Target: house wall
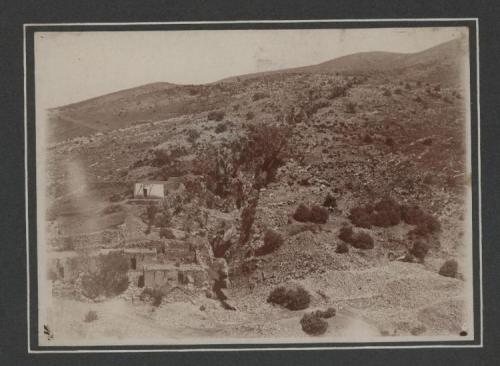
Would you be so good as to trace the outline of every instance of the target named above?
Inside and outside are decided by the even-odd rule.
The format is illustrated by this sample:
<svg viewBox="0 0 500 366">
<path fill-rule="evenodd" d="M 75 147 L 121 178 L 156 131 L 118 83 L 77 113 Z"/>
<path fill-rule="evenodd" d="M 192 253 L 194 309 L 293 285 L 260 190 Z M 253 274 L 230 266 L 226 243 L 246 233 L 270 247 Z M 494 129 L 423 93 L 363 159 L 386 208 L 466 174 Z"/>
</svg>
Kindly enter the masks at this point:
<svg viewBox="0 0 500 366">
<path fill-rule="evenodd" d="M 168 283 L 175 285 L 186 285 L 186 276 L 190 276 L 193 280 L 193 284 L 198 287 L 201 287 L 204 283 L 208 281 L 208 274 L 201 268 L 182 269 L 183 268 L 167 269 L 144 270 L 144 286 L 151 288 L 160 287 Z M 184 279 L 184 281 L 179 282 L 179 279 Z"/>
<path fill-rule="evenodd" d="M 124 254 L 128 260 L 129 262 L 129 268 L 132 269 L 132 258 L 136 258 L 136 266 L 135 270 L 143 270 L 144 265 L 147 264 L 154 263 L 156 260 L 157 254 L 155 253 L 128 253 L 124 252 Z"/>
<path fill-rule="evenodd" d="M 135 184 L 134 193 L 134 197 L 139 198 L 144 198 L 144 189 L 148 190 L 147 191 L 147 197 L 152 197 L 163 198 L 165 195 L 164 189 L 164 185 L 160 183 L 137 183 Z"/>
<path fill-rule="evenodd" d="M 191 245 L 186 241 L 167 239 L 165 242 L 165 248 L 164 252 L 166 260 L 173 262 L 177 261 L 187 263 L 193 263 L 195 260 L 195 252 L 191 249 Z"/>
<path fill-rule="evenodd" d="M 178 271 L 173 269 L 169 270 L 144 270 L 144 283 L 145 287 L 153 288 L 160 287 L 169 282 L 173 284 L 177 284 L 178 275 Z"/>
<path fill-rule="evenodd" d="M 68 236 L 57 236 L 48 238 L 50 244 L 55 247 L 60 247 L 71 246 L 73 249 L 99 247 L 104 243 L 110 246 L 117 245 L 123 241 L 123 237 L 122 233 L 118 230 L 106 230 L 88 234 L 80 234 Z"/>
</svg>

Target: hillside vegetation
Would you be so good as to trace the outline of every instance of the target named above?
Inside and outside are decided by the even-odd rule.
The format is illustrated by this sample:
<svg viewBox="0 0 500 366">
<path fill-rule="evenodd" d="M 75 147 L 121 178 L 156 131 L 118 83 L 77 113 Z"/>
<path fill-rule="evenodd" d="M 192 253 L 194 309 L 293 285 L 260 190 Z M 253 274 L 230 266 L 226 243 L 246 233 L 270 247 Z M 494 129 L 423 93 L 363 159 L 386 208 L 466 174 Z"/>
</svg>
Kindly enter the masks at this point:
<svg viewBox="0 0 500 366">
<path fill-rule="evenodd" d="M 228 269 L 228 297 L 245 319 L 246 328 L 227 321 L 227 333 L 246 336 L 280 335 L 280 325 L 265 323 L 285 322 L 291 315 L 265 301 L 272 289 L 292 282 L 302 284 L 311 294 L 311 307 L 336 307 L 338 316 L 319 321 L 322 336 L 336 336 L 324 328 L 324 323 L 342 322 L 343 317 L 357 317 L 383 335 L 457 335 L 464 320 L 463 270 L 466 177 L 465 157 L 466 89 L 458 82 L 465 49 L 459 41 L 453 41 L 416 54 L 368 53 L 351 55 L 309 67 L 235 77 L 205 85 L 151 84 L 50 110 L 53 135 L 49 155 L 49 216 L 67 235 L 81 231 L 84 220 L 95 220 L 98 230 L 124 230 L 120 224 L 139 221 L 138 237 L 159 240 L 169 236 L 196 246 L 209 245 L 212 257 L 222 259 Z M 181 183 L 183 189 L 167 194 L 167 203 L 148 217 L 147 208 L 130 202 L 132 184 L 144 180 L 161 180 Z M 72 164 L 79 166 L 85 178 L 85 192 L 68 183 Z M 446 260 L 459 261 L 453 276 L 439 276 L 439 270 Z M 102 213 L 112 203 L 122 207 L 116 212 Z M 453 315 L 436 320 L 435 314 L 444 314 L 453 307 Z M 79 209 L 78 200 L 87 202 L 85 212 Z"/>
</svg>

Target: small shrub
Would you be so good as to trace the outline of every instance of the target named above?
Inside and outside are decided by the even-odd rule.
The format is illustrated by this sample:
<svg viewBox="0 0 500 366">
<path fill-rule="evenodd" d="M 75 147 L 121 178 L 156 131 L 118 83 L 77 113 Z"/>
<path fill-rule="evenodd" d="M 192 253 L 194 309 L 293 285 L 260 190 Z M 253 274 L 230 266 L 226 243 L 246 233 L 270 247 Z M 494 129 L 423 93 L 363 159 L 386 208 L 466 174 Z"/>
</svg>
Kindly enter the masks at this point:
<svg viewBox="0 0 500 366">
<path fill-rule="evenodd" d="M 381 200 L 375 204 L 374 208 L 374 212 L 372 214 L 372 222 L 374 226 L 385 227 L 393 226 L 398 224 L 401 220 L 401 208 L 399 204 L 390 198 L 388 198 Z"/>
<path fill-rule="evenodd" d="M 286 303 L 287 299 L 287 291 L 285 287 L 283 286 L 279 286 L 271 291 L 267 299 L 267 302 L 270 303 L 277 304 L 281 305 Z"/>
<path fill-rule="evenodd" d="M 146 209 L 146 216 L 149 224 L 152 225 L 155 223 L 156 214 L 157 214 L 159 210 L 157 206 L 153 203 L 152 203 L 148 205 Z"/>
<path fill-rule="evenodd" d="M 173 233 L 171 229 L 164 227 L 162 227 L 159 232 L 160 238 L 171 239 L 175 239 L 175 235 Z"/>
<path fill-rule="evenodd" d="M 350 210 L 349 218 L 354 225 L 358 227 L 366 228 L 370 228 L 373 224 L 372 215 L 373 209 L 368 206 L 358 206 Z"/>
<path fill-rule="evenodd" d="M 368 134 L 366 134 L 363 139 L 363 142 L 369 144 L 371 144 L 373 142 L 373 138 Z"/>
<path fill-rule="evenodd" d="M 342 242 L 341 242 L 337 244 L 335 251 L 336 253 L 341 254 L 348 253 L 349 249 L 348 245 L 346 243 Z"/>
<path fill-rule="evenodd" d="M 96 277 L 98 276 L 93 276 L 89 274 L 84 274 L 81 281 L 82 293 L 85 297 L 92 299 L 96 298 L 104 292 L 103 289 L 103 284 L 98 281 L 100 280 Z"/>
<path fill-rule="evenodd" d="M 402 93 L 402 89 L 398 88 L 396 90 L 395 88 L 394 94 L 396 94 L 401 95 Z"/>
<path fill-rule="evenodd" d="M 269 94 L 264 92 L 257 92 L 252 95 L 252 101 L 257 101 L 261 99 L 268 98 L 269 98 Z"/>
<path fill-rule="evenodd" d="M 128 274 L 129 262 L 120 252 L 111 252 L 105 255 L 100 255 L 97 259 L 96 265 L 97 269 L 92 271 L 89 270 L 85 272 L 82 278 L 82 291 L 85 296 L 93 299 L 101 295 L 109 297 L 118 295 L 124 292 L 128 287 Z"/>
<path fill-rule="evenodd" d="M 401 220 L 401 209 L 400 204 L 389 198 L 380 201 L 373 207 L 369 205 L 356 207 L 350 210 L 349 218 L 354 225 L 358 227 L 369 228 L 372 226 L 387 227 L 397 225 Z"/>
<path fill-rule="evenodd" d="M 372 238 L 369 234 L 363 232 L 353 233 L 350 244 L 354 247 L 358 249 L 372 249 L 374 246 L 374 242 Z"/>
<path fill-rule="evenodd" d="M 430 137 L 425 138 L 423 141 L 422 139 L 422 144 L 428 146 L 432 145 L 433 141 L 434 140 Z"/>
<path fill-rule="evenodd" d="M 212 111 L 208 113 L 208 120 L 222 121 L 225 116 L 225 112 L 223 111 Z"/>
<path fill-rule="evenodd" d="M 311 210 L 304 204 L 300 204 L 293 215 L 293 217 L 296 221 L 303 222 L 308 222 L 311 216 Z"/>
<path fill-rule="evenodd" d="M 306 105 L 305 108 L 305 112 L 308 117 L 310 117 L 316 113 L 319 109 L 324 108 L 329 106 L 331 104 L 326 100 L 322 99 L 318 101 L 311 104 Z"/>
<path fill-rule="evenodd" d="M 429 214 L 425 213 L 422 209 L 417 206 L 402 206 L 402 219 L 408 224 L 417 226 L 409 233 L 418 236 L 426 236 L 433 233 L 439 231 L 441 227 L 439 222 L 436 218 Z"/>
<path fill-rule="evenodd" d="M 397 202 L 390 198 L 386 198 L 377 202 L 374 207 L 374 210 L 379 211 L 398 211 L 400 210 L 400 206 Z"/>
<path fill-rule="evenodd" d="M 319 229 L 318 225 L 312 224 L 294 224 L 290 226 L 288 230 L 288 235 L 290 236 L 294 236 L 300 233 L 308 231 L 314 233 L 318 232 L 320 230 Z"/>
<path fill-rule="evenodd" d="M 424 211 L 419 207 L 415 205 L 413 206 L 404 206 L 406 205 L 402 206 L 402 218 L 404 222 L 410 225 L 416 225 L 423 220 L 423 219 L 425 215 Z"/>
<path fill-rule="evenodd" d="M 369 234 L 361 232 L 354 233 L 351 227 L 342 227 L 338 236 L 342 240 L 347 243 L 349 243 L 354 247 L 360 249 L 371 249 L 375 246 L 373 240 Z"/>
<path fill-rule="evenodd" d="M 301 286 L 291 286 L 288 288 L 281 286 L 272 290 L 266 302 L 280 305 L 290 310 L 300 310 L 305 309 L 309 306 L 311 299 L 309 292 Z"/>
<path fill-rule="evenodd" d="M 91 310 L 87 312 L 85 316 L 84 321 L 88 323 L 94 321 L 98 319 L 98 316 L 96 311 Z"/>
<path fill-rule="evenodd" d="M 337 203 L 335 198 L 329 193 L 328 193 L 323 203 L 323 207 L 332 208 L 330 209 L 337 207 Z"/>
<path fill-rule="evenodd" d="M 321 224 L 325 224 L 328 220 L 329 214 L 329 212 L 326 208 L 315 205 L 311 207 L 309 221 L 315 223 Z"/>
<path fill-rule="evenodd" d="M 155 215 L 155 225 L 161 228 L 163 228 L 168 227 L 171 223 L 172 219 L 172 215 L 168 209 L 164 207 L 164 208 L 160 213 Z"/>
<path fill-rule="evenodd" d="M 250 111 L 248 112 L 247 112 L 245 116 L 246 118 L 246 120 L 251 120 L 255 118 L 255 113 L 251 111 Z"/>
<path fill-rule="evenodd" d="M 201 135 L 201 134 L 198 130 L 192 129 L 190 129 L 187 134 L 188 135 L 187 140 L 188 142 L 192 144 L 196 142 L 196 141 Z"/>
<path fill-rule="evenodd" d="M 253 224 L 255 219 L 257 203 L 257 199 L 252 199 L 248 204 L 242 211 L 241 216 L 240 232 L 239 243 L 243 244 L 247 243 L 250 238 Z"/>
<path fill-rule="evenodd" d="M 393 138 L 389 137 L 386 137 L 385 142 L 386 145 L 390 147 L 393 147 L 395 143 Z"/>
<path fill-rule="evenodd" d="M 446 277 L 450 277 L 454 278 L 457 276 L 458 268 L 458 264 L 456 260 L 447 260 L 441 267 L 439 271 L 439 274 Z"/>
<path fill-rule="evenodd" d="M 328 99 L 334 99 L 338 97 L 341 97 L 346 95 L 346 87 L 338 86 L 334 86 L 328 95 Z"/>
<path fill-rule="evenodd" d="M 152 164 L 154 166 L 158 166 L 158 167 L 171 164 L 173 159 L 171 157 L 169 152 L 163 149 L 154 149 L 153 152 L 154 156 Z"/>
<path fill-rule="evenodd" d="M 224 123 L 220 123 L 216 126 L 215 131 L 215 133 L 219 134 L 224 132 L 227 131 L 227 125 Z"/>
<path fill-rule="evenodd" d="M 392 94 L 390 90 L 388 89 L 384 89 L 383 94 L 383 96 L 391 96 Z"/>
<path fill-rule="evenodd" d="M 286 307 L 291 310 L 299 310 L 306 309 L 309 305 L 311 300 L 309 292 L 300 286 L 295 289 L 290 290 L 288 294 L 289 300 Z"/>
<path fill-rule="evenodd" d="M 426 327 L 423 325 L 418 325 L 420 326 L 416 326 L 411 329 L 410 332 L 412 335 L 417 336 L 421 335 L 427 331 Z"/>
<path fill-rule="evenodd" d="M 283 126 L 272 124 L 261 123 L 257 124 L 247 124 L 245 127 L 247 135 L 242 147 L 240 155 L 240 159 L 247 168 L 253 169 L 257 181 L 253 185 L 259 188 L 266 185 L 275 180 L 279 166 L 280 168 L 290 156 L 291 152 L 289 144 L 290 134 L 290 130 Z"/>
<path fill-rule="evenodd" d="M 427 185 L 431 185 L 435 183 L 435 180 L 434 175 L 429 173 L 429 174 L 426 175 L 423 180 L 423 183 Z"/>
<path fill-rule="evenodd" d="M 424 259 L 428 253 L 429 249 L 429 247 L 427 243 L 421 240 L 417 240 L 413 245 L 411 249 L 410 250 L 410 254 L 411 254 L 420 261 L 424 262 Z"/>
<path fill-rule="evenodd" d="M 301 327 L 304 332 L 310 335 L 320 335 L 325 333 L 328 327 L 328 323 L 322 318 L 317 316 L 314 313 L 305 314 L 300 321 Z"/>
<path fill-rule="evenodd" d="M 305 177 L 301 179 L 298 182 L 299 185 L 304 186 L 311 186 L 310 179 L 309 177 Z"/>
<path fill-rule="evenodd" d="M 345 104 L 345 112 L 351 114 L 356 113 L 356 103 L 350 101 Z"/>
<path fill-rule="evenodd" d="M 162 302 L 164 295 L 162 291 L 158 289 L 145 288 L 140 295 L 140 300 L 144 301 L 152 299 L 152 305 L 156 307 L 160 306 Z"/>
<path fill-rule="evenodd" d="M 326 318 L 331 318 L 335 316 L 336 314 L 336 309 L 332 307 L 327 308 L 329 309 L 323 311 L 321 310 L 313 311 L 315 312 L 311 313 L 318 317 L 328 319 Z"/>
<path fill-rule="evenodd" d="M 265 233 L 264 238 L 264 245 L 256 250 L 255 253 L 258 256 L 268 254 L 275 251 L 276 250 L 283 244 L 284 240 L 281 234 L 271 229 L 267 229 Z"/>
<path fill-rule="evenodd" d="M 199 91 L 196 87 L 191 87 L 187 89 L 188 94 L 192 96 L 197 95 L 200 93 L 200 89 Z"/>
<path fill-rule="evenodd" d="M 345 242 L 350 242 L 350 241 L 352 237 L 353 233 L 352 227 L 348 226 L 343 226 L 340 230 L 338 237 Z"/>
<path fill-rule="evenodd" d="M 336 309 L 332 307 L 330 307 L 325 311 L 323 311 L 322 316 L 324 318 L 330 318 L 335 316 L 336 314 Z"/>
</svg>

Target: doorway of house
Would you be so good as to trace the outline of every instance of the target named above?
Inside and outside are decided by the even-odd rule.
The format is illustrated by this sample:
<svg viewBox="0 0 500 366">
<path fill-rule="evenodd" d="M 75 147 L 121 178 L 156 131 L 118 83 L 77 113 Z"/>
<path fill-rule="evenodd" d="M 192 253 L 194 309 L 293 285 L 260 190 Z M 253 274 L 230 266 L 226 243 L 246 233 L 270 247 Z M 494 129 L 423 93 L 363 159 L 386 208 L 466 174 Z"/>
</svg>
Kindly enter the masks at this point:
<svg viewBox="0 0 500 366">
<path fill-rule="evenodd" d="M 134 257 L 132 258 L 131 259 L 131 268 L 132 270 L 136 270 L 136 258 Z"/>
<path fill-rule="evenodd" d="M 143 188 L 143 196 L 146 197 L 147 197 L 147 188 Z"/>
</svg>

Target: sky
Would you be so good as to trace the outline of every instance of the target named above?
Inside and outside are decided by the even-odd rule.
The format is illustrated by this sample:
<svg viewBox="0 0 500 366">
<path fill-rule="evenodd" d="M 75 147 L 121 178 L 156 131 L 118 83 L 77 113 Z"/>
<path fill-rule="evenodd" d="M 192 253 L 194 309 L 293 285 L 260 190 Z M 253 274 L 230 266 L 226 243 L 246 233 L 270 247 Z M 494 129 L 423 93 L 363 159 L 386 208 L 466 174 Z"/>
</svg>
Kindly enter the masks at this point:
<svg viewBox="0 0 500 366">
<path fill-rule="evenodd" d="M 256 72 L 311 65 L 352 53 L 368 51 L 384 51 L 408 53 L 416 52 L 465 35 L 466 28 L 441 27 L 435 28 L 331 29 L 301 30 L 247 30 L 183 31 L 68 32 L 36 32 L 35 37 L 35 79 L 37 107 L 50 108 L 76 102 L 112 92 L 154 82 L 168 82 L 180 84 L 197 84 L 213 82 L 226 77 Z"/>
</svg>

